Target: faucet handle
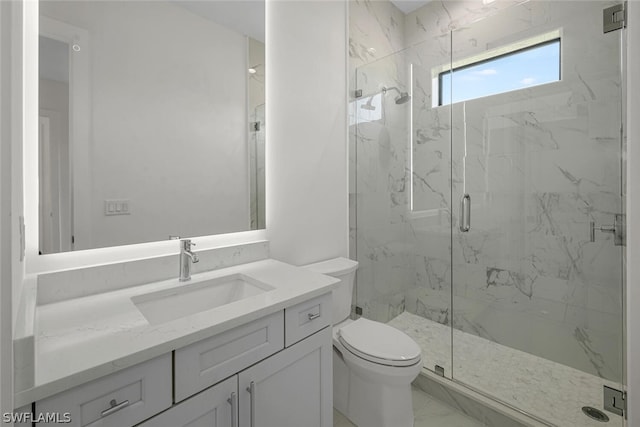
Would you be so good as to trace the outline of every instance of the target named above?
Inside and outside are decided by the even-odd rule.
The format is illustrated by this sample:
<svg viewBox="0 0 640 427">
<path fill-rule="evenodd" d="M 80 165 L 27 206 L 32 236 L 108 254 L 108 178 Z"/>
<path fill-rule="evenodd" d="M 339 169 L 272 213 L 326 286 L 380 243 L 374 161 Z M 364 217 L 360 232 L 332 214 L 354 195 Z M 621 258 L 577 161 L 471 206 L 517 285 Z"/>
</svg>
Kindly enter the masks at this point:
<svg viewBox="0 0 640 427">
<path fill-rule="evenodd" d="M 184 250 L 189 251 L 190 251 L 192 246 L 196 246 L 196 243 L 192 242 L 191 239 L 180 239 L 181 248 Z"/>
</svg>

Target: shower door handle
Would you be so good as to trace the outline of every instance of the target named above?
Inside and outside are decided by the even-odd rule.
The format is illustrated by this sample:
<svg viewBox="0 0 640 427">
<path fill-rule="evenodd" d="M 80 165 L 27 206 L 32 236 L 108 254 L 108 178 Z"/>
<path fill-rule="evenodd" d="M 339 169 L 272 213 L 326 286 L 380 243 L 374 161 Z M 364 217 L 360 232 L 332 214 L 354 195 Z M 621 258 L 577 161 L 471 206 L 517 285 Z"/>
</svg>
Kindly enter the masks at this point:
<svg viewBox="0 0 640 427">
<path fill-rule="evenodd" d="M 467 232 L 470 230 L 471 218 L 470 219 L 471 213 L 471 200 L 469 194 L 464 194 L 461 199 L 460 208 L 460 226 L 459 228 L 461 232 Z"/>
</svg>

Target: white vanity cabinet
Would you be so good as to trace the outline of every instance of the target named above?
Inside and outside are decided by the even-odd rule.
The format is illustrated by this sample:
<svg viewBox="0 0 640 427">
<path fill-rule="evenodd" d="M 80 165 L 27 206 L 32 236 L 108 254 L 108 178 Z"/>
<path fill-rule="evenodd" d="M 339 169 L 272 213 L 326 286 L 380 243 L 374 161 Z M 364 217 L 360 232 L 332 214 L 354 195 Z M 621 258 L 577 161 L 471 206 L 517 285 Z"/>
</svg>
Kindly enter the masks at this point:
<svg viewBox="0 0 640 427">
<path fill-rule="evenodd" d="M 36 403 L 36 413 L 68 415 L 70 422 L 37 423 L 38 426 L 70 425 L 76 427 L 213 427 L 332 427 L 332 356 L 331 299 L 329 293 L 310 299 L 212 336 L 156 358 L 60 393 Z"/>
<path fill-rule="evenodd" d="M 170 409 L 139 425 L 140 427 L 333 427 L 332 404 L 331 328 L 326 328 L 290 347 L 207 389 L 175 405 Z"/>
</svg>

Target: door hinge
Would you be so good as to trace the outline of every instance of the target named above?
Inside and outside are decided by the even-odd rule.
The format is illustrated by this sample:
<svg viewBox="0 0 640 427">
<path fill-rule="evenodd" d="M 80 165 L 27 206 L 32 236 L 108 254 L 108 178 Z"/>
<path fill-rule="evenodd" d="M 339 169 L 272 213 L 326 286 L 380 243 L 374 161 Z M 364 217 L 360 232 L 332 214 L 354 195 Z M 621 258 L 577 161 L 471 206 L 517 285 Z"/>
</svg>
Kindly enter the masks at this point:
<svg viewBox="0 0 640 427">
<path fill-rule="evenodd" d="M 25 227 L 24 216 L 19 216 L 19 223 L 20 245 L 20 262 L 24 261 L 25 258 L 26 248 Z"/>
<path fill-rule="evenodd" d="M 603 406 L 605 410 L 620 416 L 626 416 L 627 409 L 626 398 L 626 392 L 611 388 L 612 387 L 604 386 L 604 401 Z"/>
<path fill-rule="evenodd" d="M 620 29 L 624 28 L 627 24 L 626 19 L 626 11 L 625 4 L 620 4 L 603 9 L 603 32 L 606 33 Z"/>
<path fill-rule="evenodd" d="M 614 235 L 614 246 L 626 246 L 626 214 L 614 214 L 614 225 L 601 225 L 599 226 L 593 221 L 590 222 L 590 242 L 595 242 L 596 238 L 596 229 L 602 232 L 611 233 Z"/>
</svg>

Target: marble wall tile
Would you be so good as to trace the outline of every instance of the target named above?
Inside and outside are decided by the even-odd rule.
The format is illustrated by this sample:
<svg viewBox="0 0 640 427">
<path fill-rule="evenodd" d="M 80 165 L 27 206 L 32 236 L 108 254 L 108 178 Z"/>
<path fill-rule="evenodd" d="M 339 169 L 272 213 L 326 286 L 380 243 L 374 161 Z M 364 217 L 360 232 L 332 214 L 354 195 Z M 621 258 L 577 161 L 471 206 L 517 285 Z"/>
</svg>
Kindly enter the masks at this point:
<svg viewBox="0 0 640 427">
<path fill-rule="evenodd" d="M 405 311 L 405 292 L 400 292 L 392 295 L 386 295 L 368 299 L 362 305 L 363 312 L 362 315 L 367 318 L 374 319 L 383 322 L 387 322 L 396 317 Z"/>
<path fill-rule="evenodd" d="M 350 0 L 349 5 L 349 55 L 352 66 L 357 67 L 387 56 L 404 49 L 405 45 L 404 34 L 404 14 L 394 5 L 389 1 L 365 0 Z"/>
</svg>

